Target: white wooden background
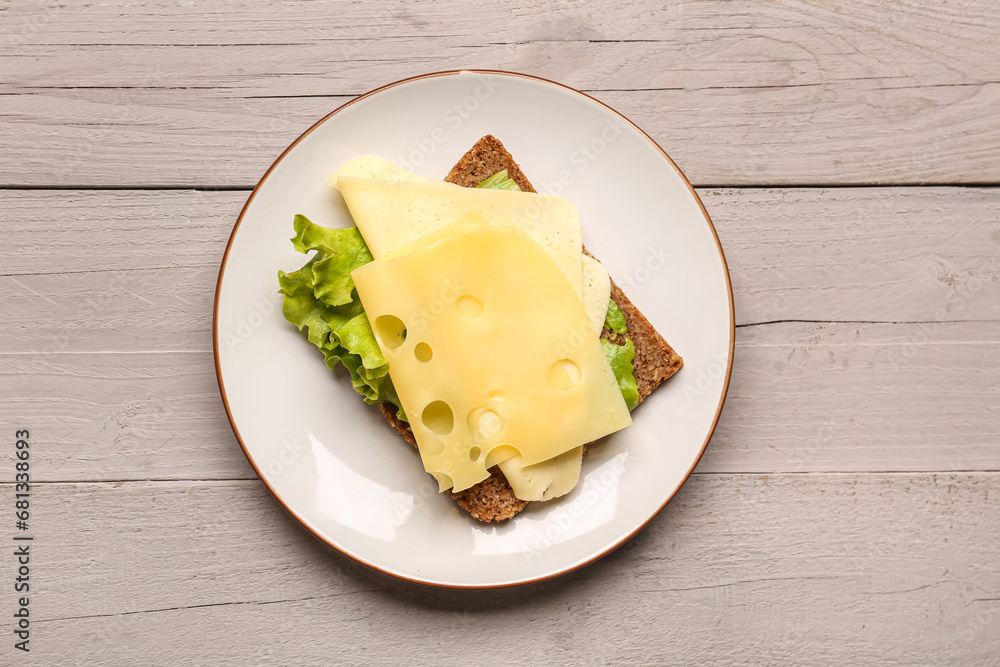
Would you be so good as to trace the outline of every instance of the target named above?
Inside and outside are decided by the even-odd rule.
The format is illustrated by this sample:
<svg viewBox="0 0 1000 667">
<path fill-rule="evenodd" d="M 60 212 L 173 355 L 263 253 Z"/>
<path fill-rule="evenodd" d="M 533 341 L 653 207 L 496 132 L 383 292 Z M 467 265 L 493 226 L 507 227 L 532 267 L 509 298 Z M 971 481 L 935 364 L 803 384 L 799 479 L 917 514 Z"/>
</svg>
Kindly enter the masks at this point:
<svg viewBox="0 0 1000 667">
<path fill-rule="evenodd" d="M 0 542 L 13 535 L 13 433 L 28 427 L 33 443 L 31 653 L 13 650 L 14 558 L 0 548 L 0 664 L 831 664 L 1000 665 L 1000 79 L 1000 18 L 988 0 L 559 1 L 189 2 L 110 0 L 88 4 L 6 0 L 0 4 L 0 376 Z M 731 266 L 738 320 L 736 368 L 718 432 L 693 477 L 663 513 L 625 547 L 590 567 L 548 583 L 508 591 L 460 592 L 422 588 L 367 571 L 321 545 L 290 519 L 261 486 L 237 446 L 218 397 L 211 351 L 211 303 L 223 246 L 248 192 L 277 154 L 315 120 L 361 92 L 411 75 L 461 67 L 501 68 L 541 75 L 587 91 L 637 121 L 673 156 L 698 188 L 717 226 Z"/>
</svg>

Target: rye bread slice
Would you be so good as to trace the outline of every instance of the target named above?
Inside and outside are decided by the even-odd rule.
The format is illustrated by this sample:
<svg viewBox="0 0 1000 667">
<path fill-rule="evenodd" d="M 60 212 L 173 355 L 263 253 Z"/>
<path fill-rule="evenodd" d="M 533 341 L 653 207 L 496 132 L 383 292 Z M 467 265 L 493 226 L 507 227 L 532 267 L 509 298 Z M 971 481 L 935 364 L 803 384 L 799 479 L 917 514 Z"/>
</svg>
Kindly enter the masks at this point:
<svg viewBox="0 0 1000 667">
<path fill-rule="evenodd" d="M 612 280 L 611 297 L 626 318 L 627 335 L 633 342 L 635 348 L 634 371 L 640 403 L 660 384 L 679 370 L 683 364 L 683 360 L 662 337 Z M 504 145 L 492 135 L 485 135 L 454 166 L 445 180 L 466 187 L 474 187 L 490 176 L 504 169 L 523 191 L 536 192 Z M 489 478 L 461 492 L 449 492 L 459 505 L 477 519 L 486 522 L 506 520 L 514 516 L 526 507 L 529 502 L 518 499 L 498 467 L 492 467 Z M 416 441 L 406 423 L 397 418 L 395 406 L 379 404 L 388 422 L 415 448 Z M 626 344 L 623 336 L 616 336 L 606 328 L 601 337 L 618 344 Z"/>
</svg>

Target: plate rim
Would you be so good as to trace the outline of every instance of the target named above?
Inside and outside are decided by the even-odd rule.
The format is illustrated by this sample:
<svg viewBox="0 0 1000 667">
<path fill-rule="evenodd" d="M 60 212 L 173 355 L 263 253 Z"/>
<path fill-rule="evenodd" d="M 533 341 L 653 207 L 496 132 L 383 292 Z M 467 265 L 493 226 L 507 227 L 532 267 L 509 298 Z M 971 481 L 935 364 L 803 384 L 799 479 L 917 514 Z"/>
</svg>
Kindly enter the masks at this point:
<svg viewBox="0 0 1000 667">
<path fill-rule="evenodd" d="M 227 418 L 239 445 L 258 478 L 278 504 L 312 536 L 349 559 L 377 572 L 407 582 L 439 588 L 465 590 L 483 590 L 509 588 L 542 582 L 574 572 L 608 555 L 629 541 L 659 515 L 687 482 L 703 456 L 718 424 L 727 396 L 733 367 L 735 347 L 735 317 L 734 296 L 729 268 L 715 225 L 694 187 L 680 168 L 661 146 L 647 133 L 635 123 L 611 106 L 575 88 L 540 76 L 498 69 L 457 69 L 438 71 L 404 78 L 371 90 L 344 103 L 314 123 L 294 140 L 271 164 L 257 183 L 242 208 L 229 236 L 220 265 L 214 297 L 212 330 L 215 373 Z M 655 511 L 638 526 L 622 538 L 581 561 L 545 575 L 519 581 L 491 584 L 453 584 L 424 580 L 389 570 L 347 551 L 315 531 L 296 511 L 289 507 L 264 476 L 245 445 L 231 411 L 221 371 L 219 337 L 219 311 L 221 288 L 231 248 L 244 217 L 266 180 L 283 159 L 303 140 L 326 121 L 357 102 L 397 86 L 419 80 L 443 76 L 458 75 L 468 73 L 517 77 L 554 86 L 596 103 L 618 116 L 641 134 L 666 160 L 681 179 L 696 202 L 712 234 L 724 270 L 729 310 L 729 341 L 727 367 L 721 394 L 712 422 L 696 458 L 677 487 Z"/>
</svg>

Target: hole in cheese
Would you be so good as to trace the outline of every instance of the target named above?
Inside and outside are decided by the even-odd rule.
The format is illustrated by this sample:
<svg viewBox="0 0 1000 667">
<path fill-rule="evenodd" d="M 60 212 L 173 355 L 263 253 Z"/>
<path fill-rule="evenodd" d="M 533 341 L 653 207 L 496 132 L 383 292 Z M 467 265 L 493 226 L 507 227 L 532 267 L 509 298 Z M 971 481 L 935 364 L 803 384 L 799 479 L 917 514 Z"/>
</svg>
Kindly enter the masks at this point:
<svg viewBox="0 0 1000 667">
<path fill-rule="evenodd" d="M 383 315 L 376 318 L 375 325 L 375 331 L 384 347 L 391 350 L 400 347 L 406 339 L 406 326 L 398 317 L 391 315 Z"/>
<path fill-rule="evenodd" d="M 414 354 L 419 361 L 426 362 L 430 361 L 433 356 L 433 349 L 426 343 L 422 342 L 415 345 Z"/>
<path fill-rule="evenodd" d="M 421 415 L 421 419 L 424 425 L 430 430 L 441 435 L 446 435 L 450 434 L 454 426 L 454 416 L 451 408 L 445 401 L 437 400 L 428 404 L 424 409 Z"/>
<path fill-rule="evenodd" d="M 469 430 L 475 438 L 482 440 L 487 440 L 495 436 L 501 431 L 502 425 L 500 416 L 493 410 L 486 408 L 475 408 L 469 412 L 467 419 L 467 423 Z"/>
<path fill-rule="evenodd" d="M 474 445 L 469 452 L 470 459 L 473 461 L 478 461 L 482 453 L 480 447 Z"/>
<path fill-rule="evenodd" d="M 443 441 L 428 438 L 424 448 L 426 456 L 437 456 L 444 452 L 445 448 L 445 444 Z"/>
<path fill-rule="evenodd" d="M 553 388 L 560 390 L 569 390 L 578 384 L 581 378 L 581 369 L 576 363 L 568 359 L 563 359 L 556 362 L 549 368 L 548 379 Z"/>
<path fill-rule="evenodd" d="M 501 445 L 490 450 L 486 458 L 485 465 L 487 469 L 514 456 L 519 456 L 521 452 L 509 445 Z"/>
<path fill-rule="evenodd" d="M 450 475 L 444 473 L 436 472 L 432 472 L 431 474 L 438 483 L 439 485 L 439 491 L 443 491 L 453 486 L 453 481 Z"/>
<path fill-rule="evenodd" d="M 467 295 L 463 295 L 457 300 L 456 305 L 461 315 L 468 318 L 472 319 L 480 317 L 484 311 L 484 307 L 481 301 L 475 297 Z"/>
<path fill-rule="evenodd" d="M 441 227 L 441 239 L 403 254 L 384 256 L 352 272 L 358 292 L 373 318 L 383 314 L 404 314 L 409 336 L 401 349 L 384 351 L 391 366 L 391 381 L 407 411 L 426 471 L 448 475 L 459 492 L 491 476 L 487 465 L 520 454 L 519 465 L 526 469 L 629 425 L 631 420 L 619 387 L 577 292 L 548 255 L 522 231 L 501 225 L 482 224 L 465 227 Z M 481 440 L 467 427 L 468 412 L 477 407 L 494 410 L 501 418 L 501 432 L 487 440 Z M 478 318 L 465 317 L 456 305 L 461 296 L 473 296 L 484 308 Z M 446 403 L 453 411 L 437 423 L 422 411 L 435 400 Z M 567 369 L 560 363 L 553 377 L 561 387 L 577 382 L 571 390 L 557 390 L 548 380 L 554 361 L 569 359 L 577 365 Z M 422 443 L 427 439 L 444 441 L 445 451 L 435 457 L 426 455 Z M 420 362 L 414 348 L 423 341 L 434 350 L 431 363 Z M 470 460 L 471 446 L 481 447 L 480 460 Z M 530 345 L 511 344 L 512 340 L 530 340 Z"/>
</svg>

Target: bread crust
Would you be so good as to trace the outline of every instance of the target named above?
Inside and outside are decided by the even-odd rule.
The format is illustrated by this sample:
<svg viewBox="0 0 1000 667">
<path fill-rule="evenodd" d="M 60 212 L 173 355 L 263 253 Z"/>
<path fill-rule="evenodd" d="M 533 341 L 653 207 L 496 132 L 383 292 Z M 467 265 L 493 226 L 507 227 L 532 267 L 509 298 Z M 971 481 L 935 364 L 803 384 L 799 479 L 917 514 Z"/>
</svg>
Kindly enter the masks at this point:
<svg viewBox="0 0 1000 667">
<path fill-rule="evenodd" d="M 611 297 L 626 318 L 628 338 L 632 340 L 635 348 L 634 371 L 640 403 L 658 386 L 682 367 L 683 360 L 649 322 L 613 281 Z M 485 135 L 454 166 L 445 180 L 464 187 L 473 187 L 504 168 L 523 191 L 536 192 L 515 161 L 499 140 L 491 135 Z M 494 466 L 490 471 L 490 477 L 464 491 L 449 493 L 461 507 L 476 519 L 485 522 L 502 521 L 513 517 L 527 506 L 529 502 L 518 499 L 498 467 Z M 413 446 L 417 446 L 414 436 L 406 423 L 397 418 L 395 405 L 379 404 L 382 412 L 390 424 Z M 616 336 L 606 328 L 601 337 L 618 344 L 625 344 L 624 336 Z"/>
<path fill-rule="evenodd" d="M 635 357 L 633 361 L 633 374 L 636 380 L 638 389 L 638 402 L 640 403 L 664 381 L 680 370 L 684 361 L 655 329 L 638 309 L 627 297 L 618 285 L 612 280 L 611 298 L 625 316 L 627 327 L 627 337 L 632 340 L 635 350 Z M 619 344 L 625 344 L 625 336 L 617 336 L 608 329 L 604 329 L 600 337 Z"/>
<path fill-rule="evenodd" d="M 516 162 L 500 141 L 491 135 L 486 135 L 479 140 L 455 165 L 444 180 L 448 182 L 466 187 L 475 187 L 494 174 L 504 169 L 508 170 L 508 177 L 515 181 L 522 191 L 537 192 L 525 176 Z"/>
</svg>

